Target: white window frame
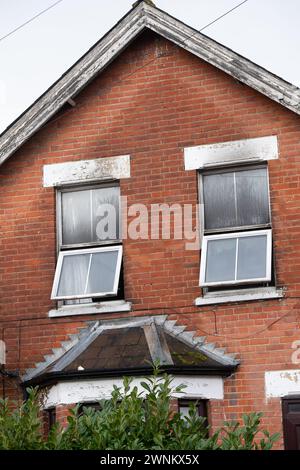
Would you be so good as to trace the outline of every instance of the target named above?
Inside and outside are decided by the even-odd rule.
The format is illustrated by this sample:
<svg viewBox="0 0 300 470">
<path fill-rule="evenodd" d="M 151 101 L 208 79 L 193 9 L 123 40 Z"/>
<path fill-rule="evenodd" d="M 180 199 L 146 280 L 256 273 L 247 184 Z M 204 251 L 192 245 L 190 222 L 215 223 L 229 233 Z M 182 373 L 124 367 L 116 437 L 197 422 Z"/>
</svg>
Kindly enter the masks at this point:
<svg viewBox="0 0 300 470">
<path fill-rule="evenodd" d="M 270 229 L 268 230 L 261 230 L 216 234 L 218 235 L 205 235 L 203 238 L 201 258 L 199 284 L 201 287 L 220 286 L 248 284 L 267 282 L 270 282 L 272 277 L 272 230 Z M 239 280 L 227 281 L 205 282 L 206 267 L 207 255 L 207 249 L 208 241 L 213 240 L 237 238 L 238 239 L 240 238 L 254 236 L 265 235 L 267 236 L 266 265 L 266 277 L 262 278 L 256 278 Z M 238 242 L 236 245 L 235 274 L 235 278 L 237 273 L 238 247 Z"/>
<path fill-rule="evenodd" d="M 105 297 L 109 296 L 116 295 L 118 290 L 123 250 L 122 246 L 118 245 L 119 246 L 113 246 L 87 249 L 79 250 L 71 250 L 61 251 L 58 258 L 53 285 L 51 296 L 51 300 L 68 300 L 89 298 L 98 297 Z M 59 284 L 63 263 L 63 261 L 66 256 L 73 256 L 83 254 L 90 254 L 102 252 L 107 252 L 110 251 L 117 251 L 118 253 L 113 290 L 109 292 L 93 293 L 84 294 L 75 296 L 59 296 L 57 295 Z"/>
</svg>

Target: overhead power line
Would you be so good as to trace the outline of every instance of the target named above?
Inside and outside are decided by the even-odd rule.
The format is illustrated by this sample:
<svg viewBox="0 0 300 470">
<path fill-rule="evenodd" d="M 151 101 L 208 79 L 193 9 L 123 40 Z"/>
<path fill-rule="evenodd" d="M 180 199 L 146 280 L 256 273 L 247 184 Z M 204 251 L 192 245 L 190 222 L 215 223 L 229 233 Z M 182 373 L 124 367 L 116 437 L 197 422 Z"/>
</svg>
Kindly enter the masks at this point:
<svg viewBox="0 0 300 470">
<path fill-rule="evenodd" d="M 24 27 L 29 24 L 42 15 L 62 2 L 63 2 L 63 0 L 59 0 L 54 3 L 31 18 L 14 29 L 0 38 L 0 42 L 1 41 L 7 38 Z M 206 25 L 196 32 L 202 32 L 202 31 L 218 21 L 226 16 L 244 4 L 248 2 L 248 0 L 244 0 L 244 1 L 235 6 Z"/>
<path fill-rule="evenodd" d="M 214 20 L 209 23 L 200 29 L 199 32 L 203 32 L 202 31 L 218 21 L 226 16 L 244 4 L 248 2 L 248 0 L 244 0 L 244 1 L 234 7 L 218 17 Z"/>
<path fill-rule="evenodd" d="M 179 43 L 183 46 L 188 40 L 192 38 L 198 33 L 202 31 L 218 21 L 222 18 L 226 16 L 247 2 L 249 0 L 245 0 L 218 17 L 214 20 L 203 27 L 199 30 L 195 31 L 196 32 Z M 59 0 L 33 17 L 4 36 L 0 38 L 0 42 L 6 38 L 13 34 L 25 26 L 30 23 L 43 14 L 53 8 L 64 0 Z M 112 85 L 117 83 L 121 83 L 124 79 L 128 78 L 133 75 L 138 71 L 144 68 L 148 65 L 152 63 L 156 58 L 151 59 L 145 64 L 121 79 L 117 79 Z M 62 115 L 69 114 L 73 109 L 65 111 Z M 62 116 L 60 116 L 53 120 L 55 121 Z"/>
<path fill-rule="evenodd" d="M 31 18 L 14 29 L 0 38 L 0 42 L 1 41 L 7 38 L 27 25 L 32 22 L 39 17 L 63 1 L 64 0 L 59 0 L 54 3 Z"/>
</svg>

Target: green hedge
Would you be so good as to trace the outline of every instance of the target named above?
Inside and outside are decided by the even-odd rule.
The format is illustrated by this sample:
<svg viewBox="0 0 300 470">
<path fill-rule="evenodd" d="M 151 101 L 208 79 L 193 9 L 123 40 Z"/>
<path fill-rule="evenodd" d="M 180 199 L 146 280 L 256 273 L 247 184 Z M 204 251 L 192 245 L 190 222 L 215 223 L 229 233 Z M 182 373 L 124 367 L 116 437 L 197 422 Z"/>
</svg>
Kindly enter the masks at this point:
<svg viewBox="0 0 300 470">
<path fill-rule="evenodd" d="M 165 450 L 208 450 L 223 449 L 227 450 L 258 449 L 269 450 L 278 438 L 278 434 L 271 435 L 265 430 L 260 429 L 261 413 L 253 413 L 243 416 L 243 423 L 225 421 L 224 426 L 208 437 L 204 418 L 199 417 L 195 406 L 190 407 L 189 416 L 184 418 L 179 414 L 170 412 L 170 402 L 172 393 L 182 393 L 184 386 L 173 388 L 172 377 L 168 375 L 160 376 L 159 371 L 155 371 L 153 377 L 146 378 L 142 386 L 147 395 L 143 397 L 136 387 L 131 386 L 131 379 L 124 378 L 123 389 L 115 387 L 111 399 L 100 401 L 101 411 L 88 408 L 83 408 L 83 413 L 79 414 L 79 407 L 72 408 L 67 427 L 63 430 L 57 422 L 46 437 L 43 428 L 43 420 L 41 416 L 41 399 L 37 389 L 28 389 L 29 398 L 21 406 L 13 408 L 7 400 L 0 401 L 0 449 L 13 450 L 45 449 L 52 450 Z"/>
</svg>

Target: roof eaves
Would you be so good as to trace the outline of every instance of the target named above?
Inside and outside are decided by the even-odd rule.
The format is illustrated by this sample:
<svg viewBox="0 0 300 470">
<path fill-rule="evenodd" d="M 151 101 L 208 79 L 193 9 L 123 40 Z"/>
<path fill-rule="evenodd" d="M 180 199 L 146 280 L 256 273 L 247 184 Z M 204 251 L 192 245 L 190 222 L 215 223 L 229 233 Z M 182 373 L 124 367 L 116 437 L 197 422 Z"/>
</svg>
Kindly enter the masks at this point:
<svg viewBox="0 0 300 470">
<path fill-rule="evenodd" d="M 300 89 L 288 82 L 263 68 L 214 40 L 187 25 L 163 11 L 145 4 L 144 8 L 146 15 L 146 24 L 149 29 L 161 35 L 192 53 L 205 61 L 218 68 L 242 82 L 296 113 L 300 115 Z"/>
<path fill-rule="evenodd" d="M 127 15 L 99 41 L 39 98 L 20 117 L 15 120 L 13 124 L 0 135 L 0 166 L 24 143 L 48 121 L 60 108 L 77 94 L 99 73 L 105 69 L 109 63 L 113 61 L 116 56 L 145 29 L 146 25 L 143 2 L 135 8 L 129 11 Z"/>
<path fill-rule="evenodd" d="M 154 369 L 150 366 L 146 367 L 117 369 L 96 370 L 72 371 L 64 371 L 46 372 L 30 378 L 24 379 L 21 385 L 25 388 L 32 386 L 43 385 L 41 386 L 52 385 L 61 381 L 66 381 L 90 379 L 112 378 L 128 376 L 133 377 L 147 376 L 152 374 Z M 174 375 L 187 376 L 211 376 L 228 377 L 234 372 L 238 365 L 229 365 L 218 367 L 202 368 L 198 366 L 190 367 L 186 366 L 164 365 L 160 367 L 160 374 L 168 373 Z"/>
</svg>

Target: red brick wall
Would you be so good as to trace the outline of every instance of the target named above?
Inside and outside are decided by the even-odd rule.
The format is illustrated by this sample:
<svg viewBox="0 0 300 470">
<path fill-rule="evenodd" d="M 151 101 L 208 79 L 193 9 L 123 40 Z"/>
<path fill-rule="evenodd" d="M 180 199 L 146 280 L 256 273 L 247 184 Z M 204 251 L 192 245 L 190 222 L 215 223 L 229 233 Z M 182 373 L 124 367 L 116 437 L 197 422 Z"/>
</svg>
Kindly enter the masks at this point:
<svg viewBox="0 0 300 470">
<path fill-rule="evenodd" d="M 76 404 L 71 405 L 71 404 L 67 405 L 58 405 L 55 410 L 56 412 L 56 422 L 60 423 L 62 426 L 63 427 L 67 427 L 68 423 L 68 416 L 70 416 L 70 410 L 75 407 Z"/>
<path fill-rule="evenodd" d="M 225 382 L 225 401 L 211 403 L 212 422 L 215 427 L 225 418 L 239 418 L 242 412 L 263 411 L 267 427 L 272 431 L 281 431 L 280 400 L 266 401 L 264 390 L 264 370 L 291 368 L 291 343 L 300 337 L 298 299 L 300 292 L 300 215 L 300 125 L 298 116 L 172 44 L 149 33 L 134 43 L 100 76 L 76 98 L 77 106 L 54 119 L 26 144 L 1 168 L 0 216 L 1 228 L 0 275 L 2 336 L 8 347 L 8 368 L 24 370 L 39 361 L 71 333 L 98 316 L 72 318 L 48 319 L 48 311 L 55 306 L 50 297 L 56 261 L 55 234 L 55 196 L 53 188 L 42 188 L 42 165 L 60 162 L 130 154 L 132 178 L 121 181 L 121 193 L 128 196 L 128 204 L 135 203 L 193 203 L 197 202 L 197 172 L 184 172 L 183 147 L 270 135 L 278 135 L 281 159 L 269 162 L 272 216 L 275 246 L 275 265 L 278 285 L 286 287 L 286 299 L 195 308 L 194 299 L 201 294 L 198 286 L 200 253 L 196 251 L 185 251 L 185 241 L 159 240 L 140 241 L 125 240 L 124 248 L 125 297 L 133 303 L 132 315 L 165 313 L 229 351 L 239 353 L 241 365 L 236 375 Z M 118 314 L 109 314 L 100 318 L 115 318 Z"/>
</svg>

